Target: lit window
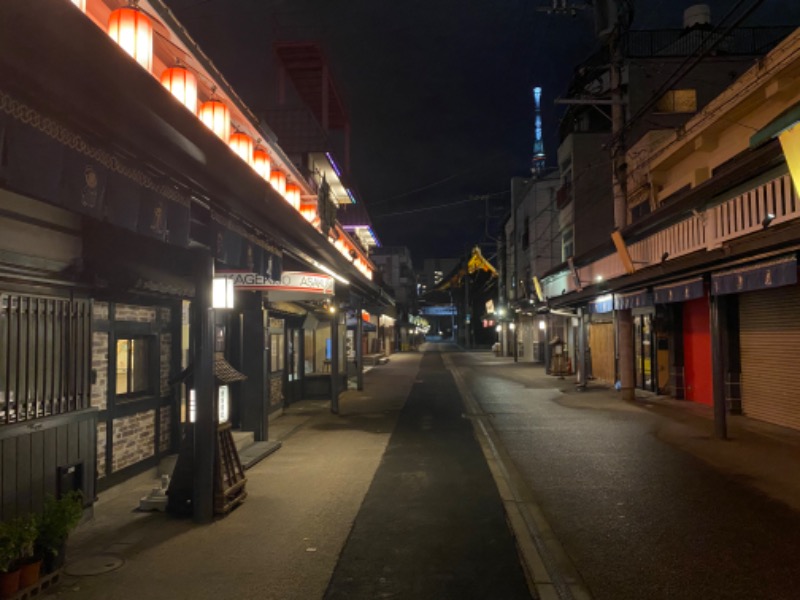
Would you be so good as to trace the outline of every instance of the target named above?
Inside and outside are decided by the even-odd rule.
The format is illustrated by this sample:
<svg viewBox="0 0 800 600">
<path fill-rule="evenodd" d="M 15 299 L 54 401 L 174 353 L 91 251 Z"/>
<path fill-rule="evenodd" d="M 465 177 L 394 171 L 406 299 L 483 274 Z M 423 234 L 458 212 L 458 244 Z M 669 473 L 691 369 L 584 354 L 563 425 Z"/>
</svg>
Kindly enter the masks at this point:
<svg viewBox="0 0 800 600">
<path fill-rule="evenodd" d="M 130 338 L 126 339 L 118 339 L 116 346 L 117 353 L 116 364 L 116 395 L 130 395 L 143 394 L 151 391 L 149 361 L 150 357 L 149 342 L 147 338 Z"/>
<path fill-rule="evenodd" d="M 271 372 L 282 371 L 284 367 L 284 343 L 285 339 L 283 333 L 270 335 L 271 363 Z"/>
<path fill-rule="evenodd" d="M 574 253 L 573 232 L 572 228 L 565 230 L 562 234 L 562 260 L 566 261 L 568 257 L 573 255 Z"/>
<path fill-rule="evenodd" d="M 670 90 L 658 101 L 655 107 L 655 112 L 664 113 L 692 113 L 697 111 L 697 105 L 696 90 L 692 89 L 682 89 L 680 90 Z"/>
</svg>

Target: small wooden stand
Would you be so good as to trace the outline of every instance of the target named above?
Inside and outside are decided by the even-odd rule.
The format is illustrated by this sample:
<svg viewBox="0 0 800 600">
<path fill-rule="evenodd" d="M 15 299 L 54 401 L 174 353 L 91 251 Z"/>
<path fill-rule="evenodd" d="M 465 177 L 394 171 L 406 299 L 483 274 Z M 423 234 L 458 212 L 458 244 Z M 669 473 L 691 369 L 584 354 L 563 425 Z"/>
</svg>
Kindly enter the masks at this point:
<svg viewBox="0 0 800 600">
<path fill-rule="evenodd" d="M 243 502 L 247 495 L 245 488 L 247 480 L 245 476 L 243 467 L 233 440 L 231 424 L 225 423 L 218 426 L 214 484 L 214 513 L 219 514 L 226 514 Z"/>
</svg>

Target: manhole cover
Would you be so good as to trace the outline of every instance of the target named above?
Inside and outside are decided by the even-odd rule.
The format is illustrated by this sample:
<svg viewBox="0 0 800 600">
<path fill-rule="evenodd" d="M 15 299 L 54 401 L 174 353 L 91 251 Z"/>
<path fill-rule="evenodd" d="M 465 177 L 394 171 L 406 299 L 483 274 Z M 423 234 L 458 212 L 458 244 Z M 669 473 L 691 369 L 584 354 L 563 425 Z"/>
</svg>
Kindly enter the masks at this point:
<svg viewBox="0 0 800 600">
<path fill-rule="evenodd" d="M 110 572 L 120 568 L 124 564 L 124 560 L 118 556 L 105 554 L 93 556 L 78 560 L 67 565 L 64 570 L 66 574 L 74 576 L 85 576 L 98 575 Z"/>
</svg>

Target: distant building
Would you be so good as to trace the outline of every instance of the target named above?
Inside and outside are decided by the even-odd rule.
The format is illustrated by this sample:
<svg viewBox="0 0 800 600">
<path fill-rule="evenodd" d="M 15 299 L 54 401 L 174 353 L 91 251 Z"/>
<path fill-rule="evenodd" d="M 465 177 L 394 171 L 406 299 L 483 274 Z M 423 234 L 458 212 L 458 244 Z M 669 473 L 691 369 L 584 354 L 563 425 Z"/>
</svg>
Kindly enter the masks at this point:
<svg viewBox="0 0 800 600">
<path fill-rule="evenodd" d="M 409 248 L 402 246 L 376 247 L 371 257 L 373 263 L 381 274 L 383 283 L 391 287 L 396 303 L 397 318 L 396 327 L 396 349 L 403 350 L 408 349 L 414 332 L 414 327 L 411 323 L 411 317 L 417 314 L 417 281 Z"/>
</svg>

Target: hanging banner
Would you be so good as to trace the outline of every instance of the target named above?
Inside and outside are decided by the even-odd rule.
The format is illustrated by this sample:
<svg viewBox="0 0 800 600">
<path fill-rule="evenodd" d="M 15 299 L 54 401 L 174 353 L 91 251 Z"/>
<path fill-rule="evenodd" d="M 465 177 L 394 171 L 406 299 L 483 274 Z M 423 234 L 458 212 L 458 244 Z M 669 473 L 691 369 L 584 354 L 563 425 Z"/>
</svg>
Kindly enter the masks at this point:
<svg viewBox="0 0 800 600">
<path fill-rule="evenodd" d="M 722 295 L 797 284 L 797 261 L 795 256 L 789 256 L 770 261 L 712 274 L 712 294 L 717 295 Z"/>
<path fill-rule="evenodd" d="M 635 292 L 626 294 L 618 294 L 614 296 L 614 306 L 615 310 L 624 310 L 637 308 L 641 308 L 653 305 L 651 294 L 645 290 Z"/>
<path fill-rule="evenodd" d="M 704 286 L 702 277 L 695 278 L 653 288 L 654 302 L 660 304 L 665 303 L 682 302 L 703 297 L 704 295 Z"/>
</svg>

